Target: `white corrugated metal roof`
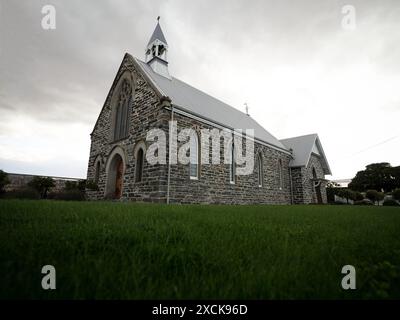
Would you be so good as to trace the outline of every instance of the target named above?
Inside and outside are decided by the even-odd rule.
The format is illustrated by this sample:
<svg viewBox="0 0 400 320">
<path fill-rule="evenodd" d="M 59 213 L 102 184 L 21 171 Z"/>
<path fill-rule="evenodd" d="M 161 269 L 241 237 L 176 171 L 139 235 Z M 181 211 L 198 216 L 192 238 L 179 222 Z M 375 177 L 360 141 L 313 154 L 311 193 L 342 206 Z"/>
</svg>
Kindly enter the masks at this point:
<svg viewBox="0 0 400 320">
<path fill-rule="evenodd" d="M 194 115 L 219 124 L 231 129 L 242 129 L 243 131 L 247 129 L 254 129 L 254 134 L 255 138 L 280 149 L 289 150 L 276 138 L 255 121 L 253 118 L 221 101 L 175 78 L 168 79 L 156 73 L 144 62 L 136 58 L 134 58 L 139 65 L 162 94 L 171 98 L 172 104 L 185 111 Z"/>
<path fill-rule="evenodd" d="M 290 164 L 291 167 L 298 167 L 307 166 L 311 156 L 311 154 L 316 147 L 318 151 L 318 155 L 322 157 L 323 167 L 326 174 L 332 174 L 324 152 L 318 136 L 317 134 L 311 134 L 302 136 L 285 139 L 280 140 L 287 148 L 293 150 L 293 158 Z"/>
</svg>

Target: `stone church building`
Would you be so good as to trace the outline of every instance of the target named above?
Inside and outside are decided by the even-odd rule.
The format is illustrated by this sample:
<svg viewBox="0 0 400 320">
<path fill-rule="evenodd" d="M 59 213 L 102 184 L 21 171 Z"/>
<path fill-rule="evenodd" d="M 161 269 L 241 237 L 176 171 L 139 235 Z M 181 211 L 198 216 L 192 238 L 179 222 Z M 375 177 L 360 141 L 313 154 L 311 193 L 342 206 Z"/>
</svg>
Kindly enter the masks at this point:
<svg viewBox="0 0 400 320">
<path fill-rule="evenodd" d="M 170 75 L 168 68 L 168 44 L 158 22 L 145 50 L 145 62 L 126 53 L 107 96 L 91 135 L 91 144 L 87 178 L 98 186 L 94 190 L 88 191 L 89 200 L 113 199 L 167 203 L 211 203 L 234 204 L 303 204 L 327 202 L 325 175 L 331 174 L 320 140 L 316 134 L 280 140 L 276 138 L 255 121 L 252 117 L 238 110 Z M 254 170 L 248 175 L 236 175 L 236 162 L 215 164 L 201 161 L 200 131 L 204 129 L 213 129 L 234 131 L 238 129 L 254 129 Z M 188 164 L 172 164 L 169 160 L 173 151 L 170 134 L 170 121 L 176 121 L 178 131 L 183 128 L 192 128 L 196 133 L 190 143 L 190 160 Z M 148 132 L 153 129 L 159 129 L 166 132 L 166 163 L 149 163 L 145 154 L 152 143 L 146 140 Z M 223 150 L 226 145 L 220 144 L 220 155 L 232 152 L 235 147 L 233 142 L 229 150 Z M 184 142 L 177 142 L 178 149 Z"/>
</svg>

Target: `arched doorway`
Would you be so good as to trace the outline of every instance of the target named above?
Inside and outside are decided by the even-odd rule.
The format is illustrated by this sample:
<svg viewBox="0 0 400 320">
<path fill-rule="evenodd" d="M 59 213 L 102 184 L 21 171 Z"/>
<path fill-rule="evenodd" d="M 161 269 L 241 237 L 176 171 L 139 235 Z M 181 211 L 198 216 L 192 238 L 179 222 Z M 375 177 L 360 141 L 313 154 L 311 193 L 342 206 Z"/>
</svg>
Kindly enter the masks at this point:
<svg viewBox="0 0 400 320">
<path fill-rule="evenodd" d="M 124 160 L 119 152 L 113 152 L 110 156 L 107 167 L 107 181 L 105 197 L 109 199 L 120 199 L 122 195 L 123 189 L 123 182 L 124 178 L 125 164 Z"/>
<path fill-rule="evenodd" d="M 313 177 L 313 182 L 316 195 L 316 199 L 318 204 L 322 204 L 323 203 L 322 199 L 321 188 L 321 181 L 318 181 L 317 173 L 314 167 L 312 171 Z"/>
</svg>

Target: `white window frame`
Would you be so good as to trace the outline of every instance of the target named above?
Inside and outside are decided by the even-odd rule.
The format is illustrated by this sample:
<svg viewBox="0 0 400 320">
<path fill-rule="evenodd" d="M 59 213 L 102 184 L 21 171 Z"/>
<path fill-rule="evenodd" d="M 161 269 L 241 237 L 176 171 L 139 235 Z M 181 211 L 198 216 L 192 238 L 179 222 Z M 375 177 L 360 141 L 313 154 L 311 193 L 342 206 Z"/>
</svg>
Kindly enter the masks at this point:
<svg viewBox="0 0 400 320">
<path fill-rule="evenodd" d="M 190 151 L 189 170 L 189 176 L 190 180 L 199 180 L 200 163 L 199 150 L 199 141 L 197 133 L 194 133 L 190 138 Z M 196 176 L 192 175 L 191 165 L 196 165 Z M 192 151 L 192 147 L 195 147 L 196 154 L 194 159 L 193 156 Z M 194 163 L 191 161 L 195 160 L 195 162 Z"/>
<path fill-rule="evenodd" d="M 258 183 L 258 187 L 261 188 L 263 187 L 264 183 L 263 165 L 263 159 L 261 154 L 259 152 L 257 159 L 257 169 Z"/>
<path fill-rule="evenodd" d="M 230 184 L 234 184 L 233 185 L 237 182 L 235 180 L 236 174 L 235 157 L 235 148 L 233 139 L 232 137 L 232 142 L 230 147 L 231 149 L 231 161 L 229 170 L 230 174 Z"/>
</svg>

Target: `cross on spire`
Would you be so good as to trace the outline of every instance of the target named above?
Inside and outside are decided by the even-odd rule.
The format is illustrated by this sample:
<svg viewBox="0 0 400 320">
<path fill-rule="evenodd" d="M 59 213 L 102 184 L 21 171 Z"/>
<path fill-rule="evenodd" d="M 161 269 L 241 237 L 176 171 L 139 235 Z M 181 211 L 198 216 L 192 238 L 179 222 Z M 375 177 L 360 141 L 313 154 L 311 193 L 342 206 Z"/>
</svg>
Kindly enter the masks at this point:
<svg viewBox="0 0 400 320">
<path fill-rule="evenodd" d="M 249 117 L 249 111 L 248 113 L 249 109 L 248 104 L 246 103 L 244 103 L 245 108 L 246 112 L 246 113 Z"/>
</svg>

